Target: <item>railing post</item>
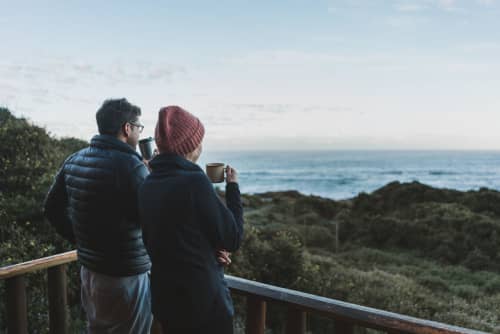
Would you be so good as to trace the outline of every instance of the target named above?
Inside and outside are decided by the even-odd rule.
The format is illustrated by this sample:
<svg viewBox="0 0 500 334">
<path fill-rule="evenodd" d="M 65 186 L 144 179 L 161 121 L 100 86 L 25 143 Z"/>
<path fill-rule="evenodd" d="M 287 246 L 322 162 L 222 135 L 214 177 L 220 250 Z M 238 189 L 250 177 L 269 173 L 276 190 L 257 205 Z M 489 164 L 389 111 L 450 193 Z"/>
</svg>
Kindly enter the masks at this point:
<svg viewBox="0 0 500 334">
<path fill-rule="evenodd" d="M 307 317 L 306 312 L 289 306 L 287 313 L 286 328 L 286 334 L 306 334 L 306 321 Z"/>
<path fill-rule="evenodd" d="M 353 334 L 354 332 L 354 325 L 348 322 L 342 320 L 336 319 L 334 321 L 334 333 L 337 334 Z"/>
<path fill-rule="evenodd" d="M 246 334 L 264 334 L 265 329 L 266 311 L 266 302 L 256 297 L 252 296 L 247 296 L 247 304 L 246 327 Z"/>
<path fill-rule="evenodd" d="M 22 275 L 21 275 L 6 279 L 6 297 L 7 319 L 7 332 L 10 334 L 28 334 L 27 325 L 27 312 L 26 293 L 24 276 Z"/>
<path fill-rule="evenodd" d="M 68 333 L 67 295 L 66 272 L 66 265 L 62 264 L 54 267 L 48 268 L 48 287 L 49 309 L 49 332 L 52 334 L 63 334 Z"/>
</svg>

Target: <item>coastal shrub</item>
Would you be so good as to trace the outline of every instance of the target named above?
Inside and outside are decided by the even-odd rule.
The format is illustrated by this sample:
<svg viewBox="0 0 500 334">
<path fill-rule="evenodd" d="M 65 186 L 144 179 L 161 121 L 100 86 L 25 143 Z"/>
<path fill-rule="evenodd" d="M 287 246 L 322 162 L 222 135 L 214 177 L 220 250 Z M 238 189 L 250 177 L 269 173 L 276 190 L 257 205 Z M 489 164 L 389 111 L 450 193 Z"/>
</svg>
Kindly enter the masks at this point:
<svg viewBox="0 0 500 334">
<path fill-rule="evenodd" d="M 484 287 L 484 292 L 491 295 L 498 294 L 500 294 L 500 277 L 496 277 L 489 280 L 488 280 Z"/>
<path fill-rule="evenodd" d="M 453 288 L 453 292 L 458 296 L 464 299 L 470 300 L 475 299 L 476 299 L 480 296 L 480 292 L 478 288 L 477 287 L 470 284 L 461 284 L 463 285 L 458 285 Z"/>
<path fill-rule="evenodd" d="M 318 225 L 321 220 L 322 222 L 322 218 L 316 212 L 312 211 L 307 211 L 307 212 L 300 214 L 296 214 L 293 218 L 292 222 L 296 224 L 312 226 L 310 225 Z"/>
<path fill-rule="evenodd" d="M 407 207 L 416 203 L 428 202 L 445 203 L 454 202 L 459 195 L 458 191 L 433 188 L 416 181 L 403 185 L 397 181 L 396 182 L 392 182 L 377 190 L 371 195 L 380 205 L 385 212 L 403 207 Z"/>
<path fill-rule="evenodd" d="M 378 204 L 377 201 L 374 201 L 374 196 L 371 196 L 366 193 L 362 192 L 360 192 L 357 197 L 353 199 L 353 211 L 354 211 L 361 214 L 368 215 L 372 215 L 377 213 L 382 210 L 381 209 Z"/>
<path fill-rule="evenodd" d="M 25 119 L 15 117 L 6 109 L 0 107 L 0 266 L 18 263 L 50 255 L 71 249 L 71 245 L 61 239 L 43 218 L 42 209 L 43 200 L 56 171 L 66 156 L 88 144 L 83 141 L 76 139 L 54 139 L 42 128 L 34 125 Z M 29 333 L 46 333 L 48 329 L 47 314 L 46 272 L 42 271 L 27 275 L 27 289 L 29 328 Z M 68 282 L 68 299 L 72 314 L 78 313 L 79 305 L 78 286 L 80 280 L 71 278 Z M 0 333 L 4 327 L 5 319 L 4 303 L 0 303 Z M 3 286 L 0 290 L 0 300 L 4 300 L 5 292 Z M 72 271 L 68 271 L 70 275 L 74 275 Z M 75 321 L 71 322 L 72 327 Z"/>
<path fill-rule="evenodd" d="M 463 264 L 468 268 L 472 270 L 486 270 L 490 267 L 492 266 L 492 262 L 490 258 L 482 252 L 479 248 L 475 248 L 472 252 L 468 254 L 467 258 L 463 261 Z"/>
<path fill-rule="evenodd" d="M 324 226 L 314 226 L 316 225 L 307 226 L 299 225 L 298 228 L 299 235 L 302 242 L 305 246 L 309 246 L 332 251 L 335 250 L 335 238 L 334 234 L 330 230 L 330 229 Z"/>
<path fill-rule="evenodd" d="M 444 292 L 449 291 L 448 284 L 447 282 L 440 277 L 435 276 L 431 275 L 423 275 L 416 278 L 416 282 L 421 285 L 433 291 L 437 291 Z"/>
<path fill-rule="evenodd" d="M 296 214 L 312 213 L 316 214 L 326 219 L 333 219 L 336 215 L 341 207 L 338 203 L 327 199 L 315 196 L 303 196 L 296 199 L 295 206 L 294 205 Z"/>
<path fill-rule="evenodd" d="M 465 205 L 471 210 L 475 212 L 484 213 L 488 215 L 493 215 L 500 216 L 500 207 L 498 204 L 500 201 L 500 194 L 496 191 L 484 188 L 482 188 L 477 191 L 470 191 L 465 193 L 461 201 Z"/>
</svg>

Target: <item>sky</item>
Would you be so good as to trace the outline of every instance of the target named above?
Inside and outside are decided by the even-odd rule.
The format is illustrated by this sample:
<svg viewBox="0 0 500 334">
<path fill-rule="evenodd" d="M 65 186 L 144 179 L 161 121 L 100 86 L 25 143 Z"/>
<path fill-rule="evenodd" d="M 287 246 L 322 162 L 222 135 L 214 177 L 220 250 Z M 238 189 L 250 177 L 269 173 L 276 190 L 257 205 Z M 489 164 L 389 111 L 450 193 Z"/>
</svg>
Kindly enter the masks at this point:
<svg viewBox="0 0 500 334">
<path fill-rule="evenodd" d="M 369 149 L 435 149 L 500 150 L 500 0 L 313 0 L 123 1 L 0 1 L 0 105 L 9 108 L 16 116 L 25 117 L 58 137 L 72 136 L 88 140 L 96 133 L 95 113 L 105 99 L 125 97 L 142 109 L 142 122 L 146 125 L 143 136 L 153 136 L 158 111 L 162 106 L 180 105 L 200 118 L 206 127 L 205 149 L 216 150 Z"/>
</svg>

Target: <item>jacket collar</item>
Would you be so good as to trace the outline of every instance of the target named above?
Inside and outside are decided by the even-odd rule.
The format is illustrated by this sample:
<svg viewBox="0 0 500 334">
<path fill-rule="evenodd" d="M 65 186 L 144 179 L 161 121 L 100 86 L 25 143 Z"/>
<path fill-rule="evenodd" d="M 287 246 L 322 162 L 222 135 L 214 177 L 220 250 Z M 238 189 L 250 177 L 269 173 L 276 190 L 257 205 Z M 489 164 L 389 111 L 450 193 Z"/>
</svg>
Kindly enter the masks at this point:
<svg viewBox="0 0 500 334">
<path fill-rule="evenodd" d="M 117 150 L 125 153 L 132 154 L 136 156 L 141 160 L 142 160 L 141 156 L 129 145 L 121 141 L 115 137 L 110 135 L 104 135 L 100 134 L 95 136 L 91 139 L 90 146 L 95 147 L 103 149 L 108 149 Z"/>
<path fill-rule="evenodd" d="M 192 171 L 202 171 L 202 169 L 196 164 L 190 161 L 179 155 L 171 153 L 163 153 L 158 155 L 150 161 L 149 165 L 153 171 L 158 171 L 168 169 L 180 169 Z"/>
</svg>

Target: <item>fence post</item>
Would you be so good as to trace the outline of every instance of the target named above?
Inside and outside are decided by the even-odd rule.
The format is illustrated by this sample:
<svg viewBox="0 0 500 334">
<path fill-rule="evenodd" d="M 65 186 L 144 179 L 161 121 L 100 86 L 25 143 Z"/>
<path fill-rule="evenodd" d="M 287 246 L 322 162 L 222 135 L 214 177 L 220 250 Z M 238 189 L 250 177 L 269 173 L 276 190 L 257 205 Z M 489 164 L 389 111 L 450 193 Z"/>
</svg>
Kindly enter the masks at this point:
<svg viewBox="0 0 500 334">
<path fill-rule="evenodd" d="M 266 311 L 266 302 L 256 297 L 252 296 L 247 296 L 247 304 L 246 327 L 246 334 L 264 334 L 265 329 Z"/>
<path fill-rule="evenodd" d="M 354 334 L 354 325 L 348 322 L 342 320 L 336 319 L 334 321 L 334 333 L 337 334 Z"/>
<path fill-rule="evenodd" d="M 63 334 L 68 333 L 67 295 L 66 269 L 66 265 L 62 264 L 54 267 L 48 268 L 48 288 L 49 310 L 49 332 L 52 334 Z"/>
<path fill-rule="evenodd" d="M 291 307 L 289 307 L 287 311 L 286 330 L 286 334 L 306 334 L 306 321 L 307 317 L 306 312 L 302 311 L 302 310 Z"/>
<path fill-rule="evenodd" d="M 27 313 L 26 290 L 25 282 L 23 274 L 6 279 L 6 298 L 7 320 L 7 332 L 10 334 L 28 334 L 27 325 Z"/>
</svg>

